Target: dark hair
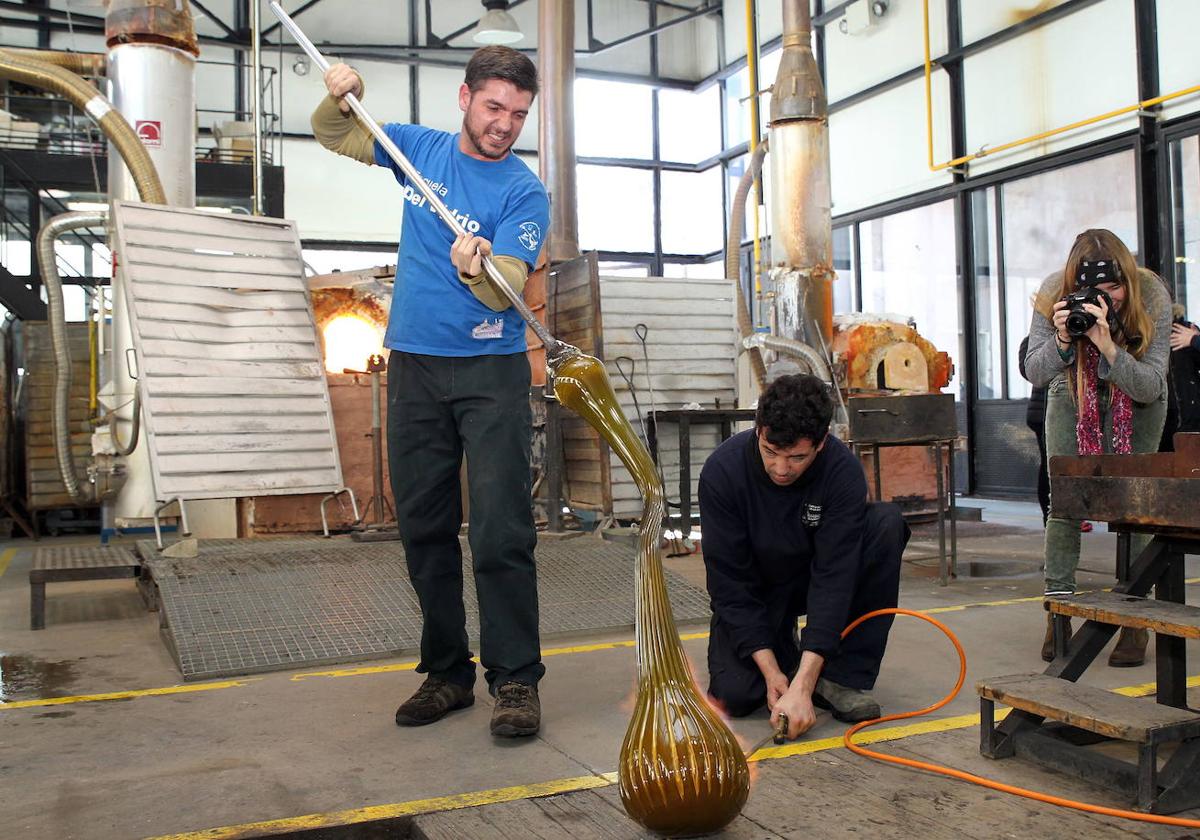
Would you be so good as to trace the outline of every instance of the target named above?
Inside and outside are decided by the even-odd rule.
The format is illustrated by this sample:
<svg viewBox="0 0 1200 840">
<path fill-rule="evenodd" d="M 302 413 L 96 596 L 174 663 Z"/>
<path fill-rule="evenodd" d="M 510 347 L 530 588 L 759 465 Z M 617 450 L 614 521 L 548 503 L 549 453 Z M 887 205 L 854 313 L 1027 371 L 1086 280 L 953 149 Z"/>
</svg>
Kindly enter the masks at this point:
<svg viewBox="0 0 1200 840">
<path fill-rule="evenodd" d="M 791 447 L 801 439 L 808 439 L 815 446 L 824 439 L 828 431 L 833 412 L 833 402 L 827 385 L 817 377 L 806 374 L 782 376 L 772 382 L 760 398 L 756 414 L 756 427 L 760 430 L 767 430 L 766 441 L 774 446 Z"/>
<path fill-rule="evenodd" d="M 539 93 L 538 73 L 535 65 L 526 55 L 510 47 L 499 45 L 489 45 L 475 51 L 466 66 L 464 82 L 471 92 L 477 92 L 489 79 L 498 79 L 510 82 L 520 90 L 529 92 L 535 96 Z"/>
</svg>

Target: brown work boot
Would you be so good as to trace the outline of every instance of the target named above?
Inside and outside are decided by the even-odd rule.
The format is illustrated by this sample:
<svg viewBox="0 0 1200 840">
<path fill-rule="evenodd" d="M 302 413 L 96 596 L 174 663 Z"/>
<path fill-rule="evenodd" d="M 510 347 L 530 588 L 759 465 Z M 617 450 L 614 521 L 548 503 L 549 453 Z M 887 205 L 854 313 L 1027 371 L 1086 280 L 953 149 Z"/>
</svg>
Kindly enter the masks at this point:
<svg viewBox="0 0 1200 840">
<path fill-rule="evenodd" d="M 1047 615 L 1047 624 L 1046 633 L 1041 652 L 1041 658 L 1046 662 L 1052 662 L 1055 657 L 1053 638 L 1053 631 L 1055 615 L 1052 613 Z M 1069 618 L 1066 624 L 1066 642 L 1069 643 L 1072 636 L 1072 630 Z"/>
<path fill-rule="evenodd" d="M 433 723 L 452 711 L 473 706 L 474 698 L 473 690 L 430 675 L 415 693 L 399 707 L 395 715 L 397 726 L 420 726 Z"/>
<path fill-rule="evenodd" d="M 1149 638 L 1148 630 L 1140 628 L 1134 628 L 1122 627 L 1117 643 L 1110 655 L 1108 661 L 1109 666 L 1116 667 L 1136 667 L 1142 665 L 1145 661 L 1145 653 Z"/>
<path fill-rule="evenodd" d="M 490 725 L 491 735 L 501 737 L 517 737 L 534 735 L 538 732 L 540 725 L 540 702 L 536 687 L 515 681 L 511 681 L 500 685 L 496 692 L 496 700 Z"/>
<path fill-rule="evenodd" d="M 840 721 L 853 723 L 877 718 L 881 716 L 880 706 L 864 691 L 844 686 L 823 678 L 818 678 L 812 697 L 814 705 L 832 711 L 834 718 Z"/>
</svg>

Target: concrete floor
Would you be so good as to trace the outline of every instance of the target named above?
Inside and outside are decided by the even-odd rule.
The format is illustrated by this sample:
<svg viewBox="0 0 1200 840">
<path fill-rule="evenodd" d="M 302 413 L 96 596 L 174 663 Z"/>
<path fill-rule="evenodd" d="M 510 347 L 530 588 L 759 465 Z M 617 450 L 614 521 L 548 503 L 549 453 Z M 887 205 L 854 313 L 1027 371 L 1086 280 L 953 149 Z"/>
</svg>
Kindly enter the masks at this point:
<svg viewBox="0 0 1200 840">
<path fill-rule="evenodd" d="M 181 684 L 178 672 L 131 580 L 48 585 L 46 631 L 28 630 L 29 541 L 0 544 L 0 700 L 0 835 L 25 838 L 234 837 L 412 814 L 447 803 L 424 801 L 464 793 L 463 802 L 480 803 L 610 783 L 595 777 L 614 771 L 634 691 L 632 632 L 544 640 L 547 675 L 541 687 L 545 723 L 538 738 L 497 743 L 487 734 L 492 701 L 479 689 L 476 705 L 426 729 L 400 729 L 393 722 L 394 707 L 421 683 L 412 658 L 278 673 L 226 682 Z M 1040 597 L 1040 518 L 1033 504 L 965 502 L 985 506 L 984 521 L 1004 528 L 965 527 L 959 543 L 960 563 L 1025 560 L 1025 573 L 1003 578 L 960 578 L 944 589 L 936 583 L 936 531 L 915 537 L 906 556 L 900 605 L 934 613 L 962 638 L 970 661 L 965 691 L 931 719 L 943 722 L 941 734 L 912 734 L 888 746 L 893 751 L 926 752 L 977 771 L 1119 806 L 1120 798 L 1014 761 L 988 762 L 978 756 L 977 700 L 971 688 L 980 677 L 1043 670 L 1038 654 L 1045 621 Z M 897 831 L 843 825 L 854 836 L 909 836 L 929 819 L 969 837 L 1055 835 L 1089 826 L 1099 837 L 1135 829 L 1093 817 L 1065 817 L 1053 808 L 1019 803 L 970 786 L 867 763 L 824 740 L 839 736 L 845 727 L 825 716 L 805 739 L 768 755 L 746 813 L 781 812 L 771 790 L 791 777 L 870 778 L 872 812 L 907 814 L 904 796 L 923 788 L 953 805 L 924 816 L 896 820 Z M 951 688 L 956 674 L 952 647 L 924 622 L 901 618 L 896 624 L 875 694 L 887 712 L 926 706 Z M 1085 540 L 1081 588 L 1109 587 L 1115 540 L 1100 527 Z M 1108 688 L 1152 683 L 1153 658 L 1140 668 L 1119 670 L 1096 664 L 1082 681 Z M 687 652 L 704 683 L 705 626 L 680 627 Z M 764 714 L 731 724 L 748 745 L 770 733 Z M 668 560 L 670 567 L 703 583 L 703 562 L 692 557 Z M 1181 830 L 1137 827 L 1140 837 L 1180 837 Z M 794 836 L 758 822 L 761 837 Z M 822 823 L 791 820 L 809 835 Z M 116 696 L 84 702 L 71 699 L 101 694 Z M 637 836 L 628 825 L 611 836 Z M 1001 814 L 1021 814 L 1019 825 Z"/>
</svg>

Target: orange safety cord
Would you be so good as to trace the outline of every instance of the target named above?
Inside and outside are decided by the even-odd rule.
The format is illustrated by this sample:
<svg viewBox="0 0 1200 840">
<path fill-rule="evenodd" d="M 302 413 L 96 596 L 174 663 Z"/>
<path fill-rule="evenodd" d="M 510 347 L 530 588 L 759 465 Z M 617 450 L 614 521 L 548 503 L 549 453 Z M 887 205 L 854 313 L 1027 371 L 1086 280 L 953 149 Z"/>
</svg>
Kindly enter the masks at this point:
<svg viewBox="0 0 1200 840">
<path fill-rule="evenodd" d="M 844 734 L 844 745 L 851 751 L 863 757 L 910 768 L 926 771 L 972 783 L 983 787 L 1049 804 L 1100 815 L 1180 827 L 1200 828 L 1200 820 L 1150 814 L 1084 803 L 1006 784 L 952 768 L 877 752 L 855 744 L 852 739 L 855 734 L 877 724 L 921 716 L 940 709 L 955 698 L 964 684 L 966 673 L 966 657 L 961 643 L 952 631 L 940 621 L 919 612 L 901 608 L 890 608 L 870 612 L 853 621 L 842 633 L 843 639 L 860 625 L 871 618 L 892 614 L 906 615 L 921 619 L 935 626 L 945 634 L 953 644 L 959 657 L 959 675 L 954 689 L 941 700 L 921 710 L 889 715 L 855 724 Z"/>
</svg>

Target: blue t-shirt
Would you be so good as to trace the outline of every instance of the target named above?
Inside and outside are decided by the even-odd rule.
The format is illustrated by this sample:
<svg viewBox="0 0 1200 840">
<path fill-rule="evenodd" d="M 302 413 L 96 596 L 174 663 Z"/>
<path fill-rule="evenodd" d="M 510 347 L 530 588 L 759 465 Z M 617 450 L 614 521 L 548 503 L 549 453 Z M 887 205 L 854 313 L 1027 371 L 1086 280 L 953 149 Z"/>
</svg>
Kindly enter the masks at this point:
<svg viewBox="0 0 1200 840">
<path fill-rule="evenodd" d="M 402 188 L 405 202 L 393 299 L 384 344 L 391 349 L 420 354 L 453 357 L 508 354 L 526 351 L 525 322 L 512 307 L 498 313 L 481 303 L 461 281 L 449 255 L 455 236 L 376 140 L 375 163 L 391 168 Z M 390 123 L 383 128 L 468 232 L 491 241 L 494 254 L 520 258 L 533 270 L 548 226 L 548 197 L 542 184 L 529 168 L 512 153 L 497 161 L 484 161 L 466 155 L 459 148 L 459 135 L 415 125 Z"/>
</svg>

